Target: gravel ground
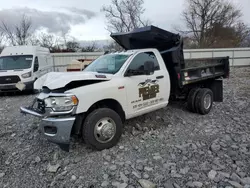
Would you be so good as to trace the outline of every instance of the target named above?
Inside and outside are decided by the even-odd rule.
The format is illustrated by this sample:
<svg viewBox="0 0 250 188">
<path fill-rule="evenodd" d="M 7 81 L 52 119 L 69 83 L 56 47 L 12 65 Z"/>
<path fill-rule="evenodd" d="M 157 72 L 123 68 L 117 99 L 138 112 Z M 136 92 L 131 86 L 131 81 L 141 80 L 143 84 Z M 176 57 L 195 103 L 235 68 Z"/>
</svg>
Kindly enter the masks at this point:
<svg viewBox="0 0 250 188">
<path fill-rule="evenodd" d="M 126 122 L 124 133 L 118 145 L 110 149 L 99 152 L 90 150 L 79 138 L 72 138 L 70 153 L 62 151 L 55 145 L 45 140 L 39 132 L 38 126 L 39 120 L 31 116 L 25 116 L 19 113 L 19 106 L 30 104 L 35 95 L 22 95 L 0 96 L 0 187 L 22 188 L 35 187 L 89 187 L 93 188 L 106 187 L 130 188 L 141 187 L 145 188 L 162 187 L 168 188 L 191 187 L 227 188 L 238 187 L 250 188 L 250 67 L 246 68 L 235 68 L 231 70 L 230 79 L 224 81 L 224 103 L 215 103 L 209 115 L 203 116 L 188 112 L 182 103 L 172 103 L 166 108 L 134 119 Z"/>
</svg>

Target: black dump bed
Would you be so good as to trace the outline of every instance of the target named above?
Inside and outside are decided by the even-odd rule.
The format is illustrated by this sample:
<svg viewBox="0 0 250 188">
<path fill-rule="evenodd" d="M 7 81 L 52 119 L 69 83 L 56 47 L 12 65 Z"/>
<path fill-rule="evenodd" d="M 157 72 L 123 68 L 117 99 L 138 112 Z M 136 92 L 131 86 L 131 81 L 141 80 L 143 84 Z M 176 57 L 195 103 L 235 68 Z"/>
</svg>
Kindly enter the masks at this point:
<svg viewBox="0 0 250 188">
<path fill-rule="evenodd" d="M 137 49 L 154 48 L 158 49 L 162 56 L 171 78 L 171 92 L 173 93 L 187 85 L 199 82 L 203 82 L 207 80 L 216 79 L 223 77 L 228 77 L 229 73 L 229 57 L 189 59 L 184 60 L 183 45 L 183 41 L 180 35 L 169 32 L 154 26 L 148 26 L 146 27 L 139 28 L 130 32 L 124 33 L 112 33 L 111 36 L 116 42 L 126 50 Z"/>
<path fill-rule="evenodd" d="M 153 48 L 157 48 L 159 51 L 163 51 L 172 48 L 180 43 L 180 36 L 178 35 L 164 30 L 153 26 L 146 26 L 148 27 L 139 28 L 127 33 L 117 33 L 111 34 L 111 37 L 121 46 L 126 50 L 136 49 Z"/>
</svg>

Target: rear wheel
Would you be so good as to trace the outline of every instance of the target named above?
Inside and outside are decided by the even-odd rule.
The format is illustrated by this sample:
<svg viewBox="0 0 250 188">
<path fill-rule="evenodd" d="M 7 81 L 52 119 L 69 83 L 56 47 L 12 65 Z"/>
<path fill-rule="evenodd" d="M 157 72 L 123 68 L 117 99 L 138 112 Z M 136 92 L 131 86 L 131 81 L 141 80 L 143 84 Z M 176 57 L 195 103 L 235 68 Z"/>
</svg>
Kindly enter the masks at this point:
<svg viewBox="0 0 250 188">
<path fill-rule="evenodd" d="M 101 108 L 96 110 L 95 110 L 88 115 L 85 120 L 83 125 L 82 134 L 85 143 L 94 149 L 101 150 L 110 148 L 117 144 L 122 134 L 123 125 L 120 117 L 116 112 L 111 109 L 107 108 Z"/>
<path fill-rule="evenodd" d="M 204 88 L 200 90 L 197 94 L 195 101 L 195 108 L 197 112 L 203 115 L 208 114 L 210 111 L 212 107 L 213 103 L 213 93 L 210 89 L 206 88 Z"/>
<path fill-rule="evenodd" d="M 200 90 L 200 88 L 194 88 L 189 92 L 187 100 L 187 106 L 188 110 L 192 112 L 196 112 L 195 105 L 195 99 L 197 95 L 197 94 Z"/>
</svg>

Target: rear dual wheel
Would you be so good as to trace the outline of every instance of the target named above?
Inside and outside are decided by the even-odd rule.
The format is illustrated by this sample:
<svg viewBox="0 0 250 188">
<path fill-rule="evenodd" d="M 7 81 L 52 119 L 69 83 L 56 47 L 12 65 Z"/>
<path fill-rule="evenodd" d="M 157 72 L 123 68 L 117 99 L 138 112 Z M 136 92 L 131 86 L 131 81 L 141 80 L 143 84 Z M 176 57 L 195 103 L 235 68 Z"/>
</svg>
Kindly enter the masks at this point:
<svg viewBox="0 0 250 188">
<path fill-rule="evenodd" d="M 213 93 L 210 89 L 206 88 L 195 88 L 191 90 L 188 96 L 188 100 L 187 105 L 188 109 L 192 112 L 195 112 L 204 115 L 209 113 L 212 107 L 213 103 Z"/>
<path fill-rule="evenodd" d="M 193 88 L 189 93 L 187 100 L 187 106 L 188 110 L 195 113 L 196 112 L 195 105 L 195 99 L 197 95 L 200 90 L 200 88 Z"/>
</svg>

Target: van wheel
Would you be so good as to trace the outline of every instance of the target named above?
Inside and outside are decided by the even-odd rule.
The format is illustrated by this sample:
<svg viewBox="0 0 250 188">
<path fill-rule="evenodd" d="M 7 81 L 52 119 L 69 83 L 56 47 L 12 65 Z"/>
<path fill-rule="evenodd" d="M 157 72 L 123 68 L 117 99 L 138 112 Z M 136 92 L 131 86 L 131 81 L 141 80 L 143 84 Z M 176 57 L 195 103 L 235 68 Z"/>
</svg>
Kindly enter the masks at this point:
<svg viewBox="0 0 250 188">
<path fill-rule="evenodd" d="M 38 94 L 39 92 L 39 90 L 35 89 L 33 89 L 32 92 L 32 94 Z"/>
<path fill-rule="evenodd" d="M 208 114 L 210 111 L 212 107 L 213 103 L 213 93 L 210 89 L 204 88 L 205 89 L 201 89 L 198 93 L 195 100 L 195 108 L 197 112 L 203 115 Z"/>
<path fill-rule="evenodd" d="M 196 112 L 195 105 L 195 99 L 197 95 L 197 94 L 200 90 L 200 88 L 194 88 L 189 92 L 187 100 L 187 109 L 192 112 Z"/>
<path fill-rule="evenodd" d="M 90 146 L 92 148 L 97 150 L 101 150 L 110 148 L 116 145 L 118 142 L 122 134 L 123 125 L 120 117 L 116 112 L 111 109 L 107 108 L 100 108 L 96 110 L 95 110 L 88 115 L 85 120 L 83 125 L 82 134 L 84 140 L 86 144 Z"/>
</svg>

